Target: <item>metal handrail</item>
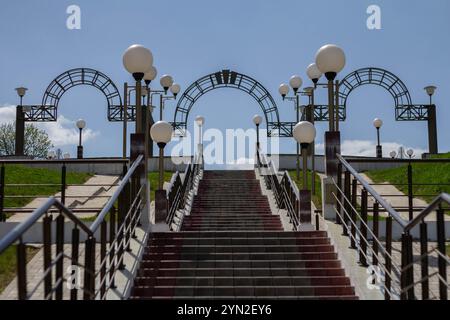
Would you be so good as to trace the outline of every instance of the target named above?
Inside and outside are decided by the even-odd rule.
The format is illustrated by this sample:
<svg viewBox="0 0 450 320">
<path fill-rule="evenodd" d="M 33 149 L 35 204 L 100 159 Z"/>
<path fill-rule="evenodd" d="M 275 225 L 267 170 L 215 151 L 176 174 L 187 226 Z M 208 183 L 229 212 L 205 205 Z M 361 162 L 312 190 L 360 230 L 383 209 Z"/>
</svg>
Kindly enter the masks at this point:
<svg viewBox="0 0 450 320">
<path fill-rule="evenodd" d="M 119 185 L 111 197 L 105 205 L 102 210 L 98 215 L 94 222 L 92 224 L 90 228 L 91 231 L 94 232 L 98 229 L 108 213 L 109 213 L 119 197 L 123 190 L 134 173 L 145 157 L 143 155 L 139 155 L 133 163 L 129 169 Z"/>
<path fill-rule="evenodd" d="M 380 196 L 364 178 L 361 177 L 358 173 L 340 154 L 335 154 L 340 162 L 345 168 L 345 169 L 351 173 L 351 175 L 355 177 L 359 182 L 373 197 L 396 221 L 403 228 L 407 227 L 407 223 L 396 210 L 393 209 L 391 205 Z"/>
<path fill-rule="evenodd" d="M 69 164 L 80 163 L 84 164 L 85 163 L 89 164 L 94 163 L 106 164 L 111 163 L 126 163 L 129 161 L 127 158 L 105 159 L 91 159 L 93 158 L 85 159 L 65 159 L 47 160 L 43 160 L 37 159 L 39 160 L 27 159 L 0 159 L 0 164 L 57 164 Z"/>
<path fill-rule="evenodd" d="M 90 236 L 93 236 L 94 232 L 86 226 L 84 222 L 74 215 L 72 211 L 63 205 L 60 201 L 53 197 L 51 197 L 40 207 L 34 210 L 28 219 L 24 221 L 17 226 L 4 237 L 0 242 L 0 253 L 1 253 L 15 242 L 21 238 L 24 233 L 34 225 L 41 217 L 45 215 L 50 208 L 54 206 L 56 207 L 76 225 Z"/>
<path fill-rule="evenodd" d="M 429 206 L 424 209 L 412 220 L 404 227 L 405 232 L 408 232 L 418 224 L 423 221 L 424 218 L 431 213 L 437 209 L 439 205 L 443 202 L 450 204 L 450 195 L 446 193 L 442 193 L 437 197 L 435 198 Z"/>
</svg>

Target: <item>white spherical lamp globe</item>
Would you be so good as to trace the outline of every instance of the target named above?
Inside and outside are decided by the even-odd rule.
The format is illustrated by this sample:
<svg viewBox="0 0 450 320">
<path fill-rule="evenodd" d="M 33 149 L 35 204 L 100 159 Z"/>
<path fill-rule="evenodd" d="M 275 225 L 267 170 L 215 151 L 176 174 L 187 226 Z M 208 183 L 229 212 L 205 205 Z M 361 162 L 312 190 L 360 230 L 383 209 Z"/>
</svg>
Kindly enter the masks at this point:
<svg viewBox="0 0 450 320">
<path fill-rule="evenodd" d="M 258 115 L 256 115 L 253 117 L 253 121 L 255 125 L 259 126 L 262 122 L 262 117 Z"/>
<path fill-rule="evenodd" d="M 179 84 L 175 83 L 174 83 L 170 86 L 170 90 L 174 96 L 175 96 L 180 92 L 181 88 Z"/>
<path fill-rule="evenodd" d="M 197 116 L 195 120 L 198 126 L 202 126 L 205 122 L 205 118 L 202 116 Z"/>
<path fill-rule="evenodd" d="M 158 143 L 166 144 L 170 142 L 172 138 L 173 129 L 171 125 L 167 122 L 163 121 L 159 121 L 155 123 L 154 123 L 150 130 L 150 133 L 152 140 Z"/>
<path fill-rule="evenodd" d="M 79 119 L 76 123 L 77 128 L 80 129 L 84 129 L 86 126 L 86 121 L 82 119 Z"/>
<path fill-rule="evenodd" d="M 395 158 L 397 154 L 396 151 L 391 151 L 390 153 L 390 157 L 393 158 Z"/>
<path fill-rule="evenodd" d="M 412 149 L 408 149 L 407 152 L 406 152 L 409 157 L 412 157 L 413 153 L 414 155 L 414 150 Z"/>
<path fill-rule="evenodd" d="M 144 78 L 143 79 L 148 82 L 150 82 L 156 78 L 157 74 L 157 70 L 154 66 L 150 66 L 152 67 L 144 74 Z"/>
<path fill-rule="evenodd" d="M 338 73 L 345 67 L 346 59 L 344 52 L 341 48 L 337 46 L 332 44 L 328 44 L 320 48 L 316 54 L 316 59 L 315 57 L 317 67 L 321 73 L 325 74 L 328 80 L 333 80 Z"/>
<path fill-rule="evenodd" d="M 322 75 L 322 73 L 318 68 L 316 64 L 317 63 L 311 63 L 307 68 L 307 74 L 310 79 L 316 84 L 321 77 Z"/>
<path fill-rule="evenodd" d="M 150 50 L 139 44 L 136 44 L 129 47 L 125 52 L 123 56 L 123 64 L 126 70 L 130 73 L 136 78 L 137 76 L 141 80 L 144 75 L 151 67 L 153 63 L 153 56 Z"/>
<path fill-rule="evenodd" d="M 49 151 L 47 155 L 48 157 L 48 158 L 52 159 L 56 157 L 56 155 L 55 151 Z"/>
<path fill-rule="evenodd" d="M 377 118 L 375 118 L 373 122 L 374 127 L 378 129 L 382 127 L 383 123 L 383 121 L 381 119 Z"/>
<path fill-rule="evenodd" d="M 282 95 L 284 97 L 289 93 L 289 89 L 290 90 L 288 85 L 284 83 L 279 86 L 279 91 L 280 95 Z"/>
<path fill-rule="evenodd" d="M 293 136 L 298 143 L 303 144 L 309 144 L 313 142 L 316 136 L 316 130 L 314 126 L 311 122 L 306 121 L 302 121 L 298 123 L 294 126 L 293 132 Z"/>
<path fill-rule="evenodd" d="M 169 75 L 166 74 L 161 77 L 160 82 L 161 86 L 165 89 L 163 90 L 168 90 L 172 85 L 174 81 L 173 82 L 173 78 Z"/>
<path fill-rule="evenodd" d="M 296 91 L 302 86 L 303 82 L 300 76 L 296 75 L 293 75 L 290 79 L 289 83 L 292 88 Z"/>
<path fill-rule="evenodd" d="M 63 158 L 65 159 L 69 159 L 70 157 L 70 153 L 64 153 Z"/>
</svg>

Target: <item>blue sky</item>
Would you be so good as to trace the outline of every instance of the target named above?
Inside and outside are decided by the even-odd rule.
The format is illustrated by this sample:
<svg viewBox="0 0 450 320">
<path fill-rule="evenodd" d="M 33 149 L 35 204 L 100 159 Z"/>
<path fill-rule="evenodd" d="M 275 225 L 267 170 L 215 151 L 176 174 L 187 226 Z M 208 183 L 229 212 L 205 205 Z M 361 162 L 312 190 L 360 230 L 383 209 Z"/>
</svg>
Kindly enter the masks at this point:
<svg viewBox="0 0 450 320">
<path fill-rule="evenodd" d="M 14 87 L 21 85 L 30 88 L 24 103 L 39 104 L 47 85 L 58 75 L 68 69 L 78 67 L 91 67 L 106 73 L 119 86 L 132 79 L 122 66 L 122 53 L 132 43 L 141 43 L 152 50 L 159 75 L 169 72 L 184 89 L 201 76 L 226 68 L 250 75 L 263 84 L 274 95 L 282 121 L 294 121 L 295 115 L 292 103 L 282 102 L 277 93 L 278 85 L 295 73 L 301 75 L 308 84 L 304 68 L 311 63 L 318 48 L 327 43 L 336 43 L 345 50 L 348 62 L 340 77 L 358 68 L 371 66 L 385 68 L 397 75 L 406 83 L 415 104 L 429 101 L 422 88 L 431 83 L 438 87 L 434 100 L 437 105 L 439 146 L 441 151 L 450 151 L 450 127 L 445 125 L 450 118 L 450 80 L 449 74 L 450 44 L 447 37 L 450 27 L 450 2 L 446 0 L 398 0 L 394 1 L 370 0 L 263 1 L 251 0 L 232 0 L 224 1 L 202 0 L 181 1 L 57 0 L 3 1 L 0 6 L 0 105 L 5 106 L 18 103 Z M 382 140 L 393 145 L 403 145 L 421 150 L 427 149 L 427 128 L 425 122 L 395 122 L 393 99 L 383 89 L 372 86 L 363 86 L 353 92 L 348 101 L 347 120 L 341 127 L 343 140 L 358 140 L 363 149 L 371 149 L 376 135 L 371 123 L 374 117 L 383 118 Z M 59 113 L 65 119 L 59 126 L 48 127 L 63 150 L 75 154 L 74 132 L 71 121 L 85 117 L 89 128 L 85 151 L 88 156 L 121 156 L 121 124 L 109 123 L 106 118 L 106 102 L 102 94 L 94 88 L 77 87 L 65 94 L 60 103 Z M 251 119 L 255 113 L 261 113 L 259 105 L 244 93 L 236 90 L 216 90 L 202 97 L 192 110 L 191 119 L 199 113 L 206 117 L 206 128 L 247 128 L 252 126 Z M 67 30 L 66 25 L 66 7 L 76 3 L 81 9 L 81 30 Z M 372 4 L 381 6 L 382 30 L 367 30 L 367 7 Z M 291 139 L 282 139 L 281 152 L 293 152 L 296 146 Z M 164 118 L 170 122 L 173 118 L 175 104 L 168 101 Z M 326 124 L 318 124 L 318 142 L 322 142 Z M 319 94 L 318 103 L 326 103 L 325 94 Z M 358 144 L 347 142 L 348 150 L 353 151 Z"/>
</svg>

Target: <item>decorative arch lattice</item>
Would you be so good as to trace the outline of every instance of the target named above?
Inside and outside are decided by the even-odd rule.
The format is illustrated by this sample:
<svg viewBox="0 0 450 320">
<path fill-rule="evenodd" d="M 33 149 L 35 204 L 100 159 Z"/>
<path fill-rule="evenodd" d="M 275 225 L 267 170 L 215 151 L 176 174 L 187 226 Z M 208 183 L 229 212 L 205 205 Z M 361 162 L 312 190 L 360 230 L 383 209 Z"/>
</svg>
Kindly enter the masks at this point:
<svg viewBox="0 0 450 320">
<path fill-rule="evenodd" d="M 173 125 L 177 134 L 183 136 L 187 127 L 187 123 L 190 111 L 197 100 L 203 95 L 210 91 L 220 88 L 234 88 L 245 92 L 254 98 L 263 110 L 268 130 L 268 135 L 270 136 L 280 129 L 279 115 L 277 106 L 273 98 L 265 87 L 264 87 L 256 80 L 246 75 L 228 70 L 223 70 L 218 72 L 207 75 L 199 79 L 189 86 L 183 94 L 178 102 L 175 113 Z"/>
<path fill-rule="evenodd" d="M 415 121 L 428 120 L 428 105 L 416 105 L 412 104 L 412 100 L 409 92 L 403 81 L 394 74 L 386 70 L 379 68 L 369 67 L 353 71 L 340 81 L 339 92 L 339 106 L 344 118 L 340 120 L 345 120 L 346 114 L 347 100 L 350 93 L 360 86 L 369 84 L 381 86 L 390 93 L 394 100 L 395 113 L 397 121 Z"/>
<path fill-rule="evenodd" d="M 87 85 L 92 86 L 98 89 L 105 95 L 108 105 L 108 121 L 119 121 L 123 119 L 122 110 L 122 102 L 120 94 L 117 87 L 111 79 L 102 72 L 88 68 L 75 68 L 67 71 L 61 74 L 52 81 L 47 88 L 42 99 L 42 104 L 37 106 L 33 106 L 25 112 L 26 121 L 56 121 L 57 117 L 57 109 L 61 98 L 68 90 L 76 86 L 83 85 Z"/>
</svg>

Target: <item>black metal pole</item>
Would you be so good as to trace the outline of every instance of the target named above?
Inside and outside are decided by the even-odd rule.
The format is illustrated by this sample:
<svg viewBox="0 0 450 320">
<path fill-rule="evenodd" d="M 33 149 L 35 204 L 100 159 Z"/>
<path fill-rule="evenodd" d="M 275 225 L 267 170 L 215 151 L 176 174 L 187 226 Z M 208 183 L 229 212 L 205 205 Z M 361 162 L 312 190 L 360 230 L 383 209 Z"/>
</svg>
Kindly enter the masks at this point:
<svg viewBox="0 0 450 320">
<path fill-rule="evenodd" d="M 298 182 L 300 178 L 300 151 L 299 144 L 297 141 L 296 146 L 296 176 Z M 296 123 L 298 123 L 300 119 L 299 114 L 299 97 L 300 96 L 296 95 L 296 102 L 295 106 L 296 110 Z"/>
<path fill-rule="evenodd" d="M 437 154 L 438 152 L 437 132 L 436 117 L 436 106 L 430 104 L 430 106 L 428 106 L 428 129 L 429 149 L 429 153 L 433 154 Z"/>
<path fill-rule="evenodd" d="M 412 173 L 412 166 L 410 162 L 408 164 L 407 170 L 408 190 L 408 202 L 409 218 L 410 222 L 413 218 L 413 193 L 412 186 L 413 182 Z"/>
<path fill-rule="evenodd" d="M 163 119 L 163 96 L 164 95 L 160 94 L 160 119 L 158 120 L 162 121 Z"/>
<path fill-rule="evenodd" d="M 377 140 L 376 153 L 376 157 L 378 158 L 382 158 L 382 147 L 380 143 L 380 128 L 376 128 L 377 132 Z"/>
<path fill-rule="evenodd" d="M 20 105 L 16 107 L 16 120 L 15 141 L 15 155 L 18 156 L 23 156 L 24 154 L 24 141 L 25 121 L 23 111 L 22 101 L 22 97 L 20 97 Z"/>
<path fill-rule="evenodd" d="M 332 79 L 331 79 L 329 80 L 328 81 L 328 106 L 329 126 L 329 131 L 335 131 L 334 109 L 334 84 Z"/>
<path fill-rule="evenodd" d="M 77 148 L 77 158 L 79 159 L 83 159 L 83 154 L 82 137 L 82 128 L 79 128 L 79 144 Z"/>
</svg>

